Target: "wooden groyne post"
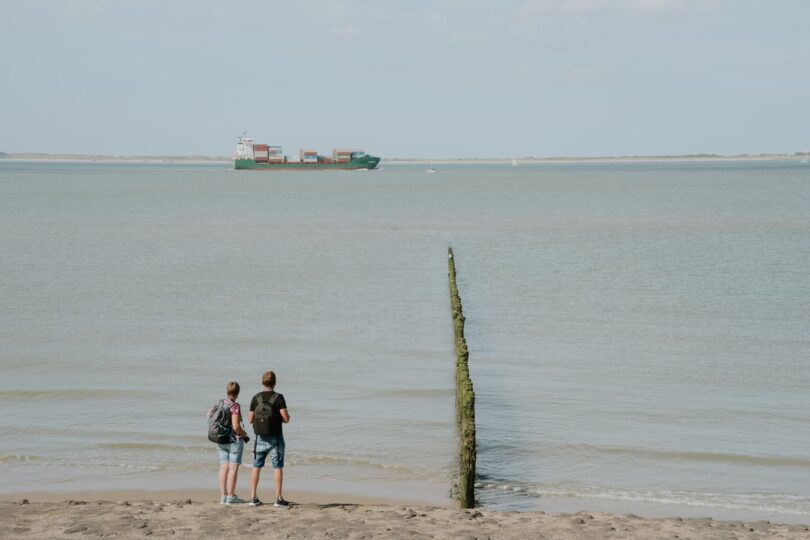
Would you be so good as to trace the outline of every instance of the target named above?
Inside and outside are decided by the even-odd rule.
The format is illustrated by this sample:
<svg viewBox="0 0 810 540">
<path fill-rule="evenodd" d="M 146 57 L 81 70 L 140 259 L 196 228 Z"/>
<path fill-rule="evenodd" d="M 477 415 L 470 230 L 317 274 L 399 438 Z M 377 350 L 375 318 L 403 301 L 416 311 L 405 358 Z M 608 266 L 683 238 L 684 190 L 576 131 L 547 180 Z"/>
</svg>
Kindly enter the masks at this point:
<svg viewBox="0 0 810 540">
<path fill-rule="evenodd" d="M 454 254 L 452 248 L 448 248 L 448 271 L 451 309 L 453 322 L 456 358 L 456 415 L 459 438 L 459 468 L 458 499 L 462 508 L 473 508 L 475 500 L 474 487 L 476 475 L 476 437 L 475 414 L 475 396 L 468 364 L 469 353 L 464 335 L 464 316 L 456 280 L 456 272 Z"/>
</svg>

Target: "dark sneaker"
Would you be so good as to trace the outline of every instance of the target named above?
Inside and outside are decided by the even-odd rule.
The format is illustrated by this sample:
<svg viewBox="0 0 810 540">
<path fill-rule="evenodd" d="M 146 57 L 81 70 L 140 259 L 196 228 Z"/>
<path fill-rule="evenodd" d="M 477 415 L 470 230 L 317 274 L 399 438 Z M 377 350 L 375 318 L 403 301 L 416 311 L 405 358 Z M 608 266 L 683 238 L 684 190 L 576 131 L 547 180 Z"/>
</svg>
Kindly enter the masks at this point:
<svg viewBox="0 0 810 540">
<path fill-rule="evenodd" d="M 255 507 L 263 504 L 262 501 L 259 500 L 258 497 L 255 497 L 249 501 L 249 506 Z"/>
<path fill-rule="evenodd" d="M 274 504 L 274 507 L 285 507 L 289 506 L 290 503 L 282 498 L 278 498 Z"/>
</svg>

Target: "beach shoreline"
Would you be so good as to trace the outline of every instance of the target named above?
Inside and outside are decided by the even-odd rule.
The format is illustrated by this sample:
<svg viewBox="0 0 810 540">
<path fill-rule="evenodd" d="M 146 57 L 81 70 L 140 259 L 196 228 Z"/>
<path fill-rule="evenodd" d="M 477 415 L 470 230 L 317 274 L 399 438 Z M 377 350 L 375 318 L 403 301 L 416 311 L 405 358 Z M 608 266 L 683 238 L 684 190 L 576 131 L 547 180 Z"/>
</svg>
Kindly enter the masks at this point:
<svg viewBox="0 0 810 540">
<path fill-rule="evenodd" d="M 676 503 L 635 502 L 589 497 L 542 496 L 538 497 L 534 506 L 515 508 L 505 507 L 493 508 L 477 503 L 475 509 L 495 512 L 516 513 L 529 515 L 539 513 L 571 515 L 586 512 L 618 516 L 631 515 L 647 520 L 676 519 L 708 519 L 718 522 L 768 522 L 789 525 L 810 525 L 810 516 L 772 512 L 761 510 L 722 508 Z M 348 483 L 325 484 L 321 482 L 293 481 L 291 485 L 285 486 L 284 497 L 298 504 L 318 505 L 417 506 L 434 508 L 459 509 L 458 502 L 448 497 L 443 499 L 430 492 L 421 492 L 416 485 L 397 483 L 388 485 L 388 490 L 378 486 L 360 486 Z M 155 503 L 169 503 L 188 500 L 201 504 L 214 503 L 218 500 L 217 486 L 205 487 L 195 484 L 177 488 L 144 488 L 140 487 L 50 490 L 34 489 L 0 493 L 0 504 L 15 503 L 25 500 L 38 503 L 59 504 L 71 501 L 99 502 L 148 501 Z M 272 502 L 272 483 L 259 488 L 259 499 Z M 248 485 L 237 486 L 237 494 L 247 499 Z"/>
<path fill-rule="evenodd" d="M 26 491 L 12 494 L 8 493 L 0 494 L 0 503 L 11 503 L 23 500 L 40 503 L 59 503 L 78 500 L 89 502 L 130 501 L 150 501 L 158 503 L 165 503 L 189 499 L 197 503 L 217 502 L 218 492 L 216 488 L 206 489 L 200 488 L 182 489 L 175 489 L 104 489 L 84 491 Z M 284 494 L 285 498 L 303 504 L 342 504 L 365 505 L 410 505 L 421 504 L 417 497 L 391 497 L 368 494 L 292 489 L 285 489 Z M 259 497 L 272 503 L 272 482 L 267 487 L 259 485 Z M 237 494 L 243 498 L 247 498 L 249 487 L 245 485 L 237 488 Z M 444 505 L 431 505 L 439 508 Z M 447 508 L 452 503 L 448 500 Z"/>
<path fill-rule="evenodd" d="M 48 501 L 18 497 L 14 501 L 5 495 L 0 503 L 0 537 L 5 538 L 139 537 L 243 538 L 263 534 L 284 538 L 336 537 L 343 538 L 620 538 L 695 538 L 710 539 L 733 538 L 810 538 L 810 527 L 802 524 L 780 524 L 767 521 L 719 521 L 708 518 L 643 518 L 635 515 L 594 512 L 559 513 L 498 511 L 481 508 L 466 510 L 446 507 L 355 502 L 345 497 L 316 500 L 300 500 L 288 508 L 275 508 L 270 504 L 252 508 L 246 504 L 225 506 L 215 502 L 201 502 L 192 495 L 171 491 L 160 497 L 139 498 L 146 493 L 130 493 L 131 497 L 113 500 L 96 500 L 89 497 Z"/>
</svg>

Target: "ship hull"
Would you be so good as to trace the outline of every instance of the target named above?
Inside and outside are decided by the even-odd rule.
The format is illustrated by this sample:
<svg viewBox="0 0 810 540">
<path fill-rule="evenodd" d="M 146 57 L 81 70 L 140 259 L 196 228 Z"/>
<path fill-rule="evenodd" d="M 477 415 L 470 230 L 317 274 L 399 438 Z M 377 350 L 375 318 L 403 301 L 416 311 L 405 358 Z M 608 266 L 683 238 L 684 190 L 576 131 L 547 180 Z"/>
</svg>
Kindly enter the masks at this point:
<svg viewBox="0 0 810 540">
<path fill-rule="evenodd" d="M 257 162 L 253 159 L 235 159 L 233 167 L 237 170 L 264 170 L 268 171 L 275 170 L 345 170 L 372 169 L 376 168 L 381 158 L 371 156 L 365 156 L 345 163 L 304 163 L 298 162 L 276 163 L 267 163 Z"/>
</svg>

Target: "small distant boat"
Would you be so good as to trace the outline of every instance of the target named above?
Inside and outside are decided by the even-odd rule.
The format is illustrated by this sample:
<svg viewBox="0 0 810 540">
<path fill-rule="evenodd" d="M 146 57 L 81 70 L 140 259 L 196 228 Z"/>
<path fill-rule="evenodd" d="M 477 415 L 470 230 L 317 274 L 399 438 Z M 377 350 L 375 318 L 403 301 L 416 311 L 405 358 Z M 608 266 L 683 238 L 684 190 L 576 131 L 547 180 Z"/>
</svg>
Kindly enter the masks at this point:
<svg viewBox="0 0 810 540">
<path fill-rule="evenodd" d="M 516 159 L 513 159 L 511 165 L 512 166 L 514 167 L 518 165 L 518 163 Z"/>
<path fill-rule="evenodd" d="M 432 162 L 430 162 L 428 170 L 425 172 L 430 173 L 435 173 L 436 171 L 437 170 L 433 167 Z"/>
<path fill-rule="evenodd" d="M 802 164 L 807 164 L 809 162 L 808 159 L 803 159 L 799 162 Z"/>
</svg>

